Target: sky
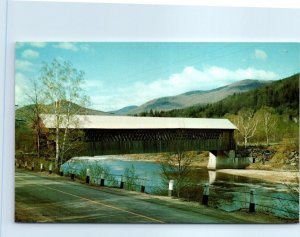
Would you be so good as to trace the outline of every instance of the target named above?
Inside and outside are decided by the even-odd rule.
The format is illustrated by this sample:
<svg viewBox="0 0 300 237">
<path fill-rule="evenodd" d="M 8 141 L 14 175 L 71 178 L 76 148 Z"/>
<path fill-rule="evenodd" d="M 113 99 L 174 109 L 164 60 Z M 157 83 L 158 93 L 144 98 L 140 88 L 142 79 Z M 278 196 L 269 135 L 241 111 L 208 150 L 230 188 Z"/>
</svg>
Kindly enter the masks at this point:
<svg viewBox="0 0 300 237">
<path fill-rule="evenodd" d="M 54 59 L 71 62 L 76 69 L 84 72 L 85 83 L 82 85 L 91 101 L 90 108 L 105 111 L 114 111 L 130 105 L 140 105 L 152 99 L 167 96 L 172 96 L 195 90 L 208 90 L 227 85 L 244 79 L 277 80 L 300 72 L 300 43 L 190 43 L 177 43 L 163 42 L 159 43 L 135 42 L 75 42 L 17 42 L 16 46 L 15 69 L 15 103 L 20 107 L 29 103 L 27 96 L 30 92 L 32 79 L 40 80 L 42 63 L 51 63 Z"/>
</svg>

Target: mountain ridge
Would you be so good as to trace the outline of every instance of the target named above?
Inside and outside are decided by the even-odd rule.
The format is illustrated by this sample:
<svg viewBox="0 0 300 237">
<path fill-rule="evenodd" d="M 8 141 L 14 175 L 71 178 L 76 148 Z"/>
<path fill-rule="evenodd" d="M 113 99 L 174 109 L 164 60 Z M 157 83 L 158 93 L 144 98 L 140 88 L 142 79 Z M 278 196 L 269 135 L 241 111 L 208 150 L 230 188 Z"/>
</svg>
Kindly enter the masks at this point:
<svg viewBox="0 0 300 237">
<path fill-rule="evenodd" d="M 242 93 L 235 93 L 218 102 L 205 105 L 198 105 L 180 109 L 176 109 L 168 111 L 162 111 L 154 113 L 142 113 L 138 115 L 143 116 L 175 117 L 206 118 L 220 118 L 226 116 L 226 114 L 235 114 L 244 109 L 250 109 L 254 111 L 257 111 L 263 107 L 273 108 L 278 115 L 285 115 L 287 119 L 298 121 L 299 115 L 299 84 L 300 74 L 298 73 L 291 76 L 275 81 L 264 86 Z"/>
<path fill-rule="evenodd" d="M 138 107 L 139 106 L 133 105 L 129 106 L 127 106 L 120 109 L 119 110 L 109 111 L 109 113 L 112 113 L 118 115 L 127 114 L 127 112 L 132 110 Z"/>
<path fill-rule="evenodd" d="M 77 111 L 76 115 L 77 114 L 82 115 L 80 114 L 89 115 L 113 115 L 111 113 L 93 109 L 83 107 L 75 103 L 71 102 L 71 107 Z M 26 105 L 15 110 L 15 115 L 16 119 L 25 119 L 22 117 L 27 114 L 33 111 L 34 111 L 34 104 L 29 104 L 31 105 Z M 41 110 L 43 111 L 47 111 L 47 113 L 54 113 L 53 106 L 54 108 L 53 104 L 41 104 Z M 62 106 L 64 107 L 68 106 L 65 104 L 69 103 L 66 101 L 62 101 Z M 63 113 L 65 108 L 61 109 L 62 113 Z"/>
<path fill-rule="evenodd" d="M 150 110 L 157 111 L 167 111 L 175 109 L 180 109 L 197 105 L 204 105 L 210 103 L 214 103 L 219 101 L 232 94 L 237 93 L 245 92 L 250 90 L 258 88 L 272 82 L 272 81 L 259 80 L 251 79 L 245 79 L 228 85 L 216 88 L 209 90 L 198 90 L 190 91 L 174 96 L 169 96 L 153 99 L 131 110 L 126 110 L 126 113 L 118 113 L 123 115 L 128 114 L 132 115 L 134 114 L 138 114 L 142 112 L 149 112 Z M 119 110 L 121 112 L 123 108 Z"/>
</svg>

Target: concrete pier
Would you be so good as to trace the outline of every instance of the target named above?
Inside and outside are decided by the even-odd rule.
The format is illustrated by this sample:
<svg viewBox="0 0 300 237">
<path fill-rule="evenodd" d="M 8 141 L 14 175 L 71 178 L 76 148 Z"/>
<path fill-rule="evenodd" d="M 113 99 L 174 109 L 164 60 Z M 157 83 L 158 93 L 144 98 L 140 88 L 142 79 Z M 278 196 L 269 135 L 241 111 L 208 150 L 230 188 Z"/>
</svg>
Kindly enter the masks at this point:
<svg viewBox="0 0 300 237">
<path fill-rule="evenodd" d="M 222 169 L 243 169 L 248 166 L 250 162 L 248 157 L 245 157 L 239 158 L 235 156 L 235 150 L 231 150 L 227 151 L 210 151 L 209 154 L 209 161 L 207 167 L 207 168 L 211 170 Z"/>
</svg>

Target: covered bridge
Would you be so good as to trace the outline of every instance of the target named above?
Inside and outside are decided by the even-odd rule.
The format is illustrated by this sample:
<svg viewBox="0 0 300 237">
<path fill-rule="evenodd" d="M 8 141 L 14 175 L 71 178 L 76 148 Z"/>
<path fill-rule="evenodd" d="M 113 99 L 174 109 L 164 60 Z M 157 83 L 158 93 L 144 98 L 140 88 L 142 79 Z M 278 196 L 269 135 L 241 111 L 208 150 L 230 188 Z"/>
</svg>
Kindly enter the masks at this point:
<svg viewBox="0 0 300 237">
<path fill-rule="evenodd" d="M 58 123 L 61 129 L 78 129 L 84 132 L 84 140 L 87 146 L 83 154 L 79 155 L 93 156 L 100 155 L 150 153 L 173 152 L 194 151 L 210 151 L 210 168 L 225 168 L 229 160 L 225 162 L 225 160 L 218 163 L 217 157 L 224 157 L 222 160 L 226 158 L 235 159 L 234 154 L 235 147 L 234 132 L 236 128 L 229 120 L 225 119 L 191 118 L 148 117 L 115 116 L 83 115 L 72 116 L 69 124 L 66 116 L 61 115 Z M 57 121 L 55 115 L 42 115 L 44 126 L 53 131 L 56 127 Z M 229 168 L 234 168 L 232 163 Z"/>
</svg>

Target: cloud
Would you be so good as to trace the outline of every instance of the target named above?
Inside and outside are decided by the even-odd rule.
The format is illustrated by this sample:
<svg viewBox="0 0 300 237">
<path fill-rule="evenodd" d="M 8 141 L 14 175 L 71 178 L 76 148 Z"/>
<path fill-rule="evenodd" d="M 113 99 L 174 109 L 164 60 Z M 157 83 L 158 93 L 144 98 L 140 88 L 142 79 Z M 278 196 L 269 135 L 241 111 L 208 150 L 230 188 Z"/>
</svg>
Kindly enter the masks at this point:
<svg viewBox="0 0 300 237">
<path fill-rule="evenodd" d="M 254 52 L 255 57 L 262 60 L 266 60 L 268 56 L 266 52 L 262 50 L 258 49 L 255 49 L 255 54 Z"/>
<path fill-rule="evenodd" d="M 29 91 L 29 81 L 27 77 L 22 73 L 19 73 L 19 72 L 15 74 L 15 104 L 22 106 L 29 103 L 29 99 L 27 95 L 27 94 Z"/>
<path fill-rule="evenodd" d="M 35 65 L 30 62 L 31 61 L 23 60 L 16 60 L 15 63 L 16 70 L 27 71 L 32 71 L 34 66 Z"/>
<path fill-rule="evenodd" d="M 24 43 L 22 42 L 16 42 L 15 45 L 16 48 L 20 48 L 24 46 Z"/>
<path fill-rule="evenodd" d="M 68 50 L 76 52 L 77 50 L 78 52 L 78 48 L 75 43 L 67 42 L 60 42 L 62 43 L 55 44 L 54 47 L 57 48 Z"/>
<path fill-rule="evenodd" d="M 135 89 L 142 92 L 142 94 L 149 94 L 149 97 L 156 92 L 155 94 L 159 97 L 159 95 L 167 95 L 167 96 L 179 94 L 187 91 L 196 90 L 207 90 L 226 85 L 240 80 L 247 79 L 272 80 L 278 76 L 274 73 L 269 71 L 259 70 L 251 68 L 244 69 L 230 70 L 225 68 L 213 66 L 214 67 L 209 67 L 203 70 L 199 70 L 192 66 L 189 66 L 184 68 L 182 72 L 175 74 L 171 75 L 168 79 L 162 80 L 157 80 L 148 84 L 142 83 L 135 83 Z"/>
<path fill-rule="evenodd" d="M 39 48 L 43 48 L 46 47 L 47 43 L 43 42 L 33 42 L 29 44 L 33 47 Z"/>
<path fill-rule="evenodd" d="M 29 44 L 31 45 L 30 46 L 37 48 L 45 48 L 47 44 L 46 42 L 33 42 Z"/>
<path fill-rule="evenodd" d="M 29 49 L 26 50 L 22 52 L 22 57 L 28 59 L 33 59 L 39 57 L 39 52 Z"/>
<path fill-rule="evenodd" d="M 63 42 L 61 42 L 53 45 L 54 48 L 58 48 L 75 52 L 79 51 L 86 52 L 93 52 L 93 48 L 88 44 L 82 43 Z"/>
<path fill-rule="evenodd" d="M 47 43 L 45 42 L 28 42 L 30 43 L 24 42 L 16 42 L 16 48 L 21 48 L 26 45 L 29 46 L 36 48 L 42 48 L 46 47 Z"/>
<path fill-rule="evenodd" d="M 283 49 L 279 51 L 281 52 L 279 53 L 286 54 L 288 53 L 288 49 Z"/>
<path fill-rule="evenodd" d="M 92 51 L 92 49 L 90 45 L 88 44 L 80 44 L 79 49 L 80 47 L 80 50 L 84 52 L 88 52 Z"/>
<path fill-rule="evenodd" d="M 97 80 L 93 80 L 94 79 L 90 80 L 86 80 L 84 84 L 83 83 L 83 88 L 86 90 L 92 90 L 97 91 L 95 90 L 103 88 L 103 81 Z"/>
<path fill-rule="evenodd" d="M 277 74 L 271 71 L 260 70 L 253 68 L 240 69 L 232 70 L 215 66 L 205 68 L 200 70 L 192 66 L 186 66 L 180 73 L 172 74 L 169 78 L 153 81 L 149 83 L 142 82 L 140 81 L 126 87 L 117 87 L 109 89 L 104 86 L 97 91 L 98 95 L 91 95 L 91 100 L 94 105 L 100 105 L 98 108 L 106 111 L 110 110 L 114 110 L 131 105 L 140 105 L 152 99 L 167 96 L 174 96 L 188 91 L 197 90 L 208 90 L 227 85 L 234 82 L 245 79 L 274 80 L 280 78 Z"/>
</svg>

